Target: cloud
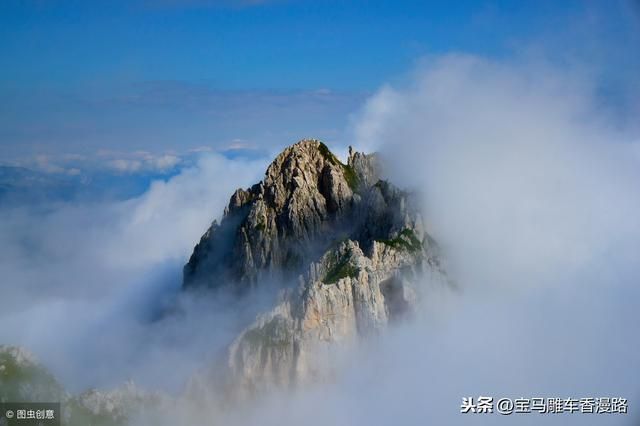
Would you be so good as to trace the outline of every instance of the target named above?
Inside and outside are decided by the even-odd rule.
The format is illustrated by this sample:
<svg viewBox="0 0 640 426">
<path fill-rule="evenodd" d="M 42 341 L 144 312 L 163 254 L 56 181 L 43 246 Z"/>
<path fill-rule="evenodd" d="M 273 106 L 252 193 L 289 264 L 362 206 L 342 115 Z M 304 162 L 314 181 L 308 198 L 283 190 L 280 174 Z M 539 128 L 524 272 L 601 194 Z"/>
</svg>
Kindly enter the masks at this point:
<svg viewBox="0 0 640 426">
<path fill-rule="evenodd" d="M 194 245 L 213 219 L 221 214 L 229 196 L 237 186 L 248 185 L 260 178 L 258 171 L 264 170 L 264 160 L 230 160 L 216 154 L 206 153 L 199 156 L 197 162 L 167 181 L 155 181 L 142 196 L 122 201 L 100 201 L 48 204 L 46 208 L 26 206 L 0 209 L 0 293 L 0 341 L 24 346 L 32 350 L 71 390 L 78 391 L 90 386 L 108 386 L 120 384 L 129 376 L 142 384 L 175 391 L 195 368 L 196 360 L 200 362 L 224 340 L 214 337 L 233 332 L 234 319 L 243 312 L 230 311 L 234 305 L 208 310 L 218 302 L 213 301 L 203 310 L 204 301 L 183 300 L 179 303 L 192 306 L 166 322 L 149 322 L 167 300 L 176 300 L 181 280 L 181 271 Z M 200 324 L 228 324 L 217 332 L 204 332 Z M 175 373 L 164 374 L 168 365 L 174 365 Z"/>
<path fill-rule="evenodd" d="M 154 153 L 184 152 L 197 147 L 208 146 L 216 150 L 224 149 L 232 139 L 242 139 L 265 151 L 281 150 L 285 145 L 306 135 L 330 141 L 343 139 L 343 129 L 349 113 L 358 107 L 365 98 L 366 93 L 317 90 L 220 90 L 208 84 L 185 81 L 149 81 L 133 84 L 117 85 L 99 90 L 74 93 L 53 91 L 45 92 L 17 88 L 14 93 L 0 93 L 0 98 L 10 106 L 6 114 L 0 117 L 0 157 L 2 162 L 21 161 L 43 154 L 54 157 L 69 153 L 90 157 L 95 151 L 104 150 L 115 152 L 147 151 Z M 121 160 L 114 164 L 126 171 L 139 167 L 126 156 L 111 160 Z"/>
<path fill-rule="evenodd" d="M 640 254 L 640 176 L 637 129 L 620 127 L 615 114 L 600 98 L 594 81 L 579 72 L 537 61 L 493 61 L 469 55 L 446 55 L 425 61 L 403 87 L 385 87 L 369 101 L 356 125 L 358 145 L 380 149 L 388 163 L 390 177 L 422 194 L 431 231 L 444 247 L 452 273 L 462 288 L 461 296 L 446 303 L 427 303 L 432 312 L 441 314 L 437 323 L 418 324 L 396 334 L 366 372 L 358 373 L 361 380 L 395 358 L 395 367 L 380 389 L 404 389 L 403 397 L 371 392 L 372 407 L 385 402 L 384 412 L 420 421 L 450 424 L 495 424 L 496 417 L 465 419 L 455 409 L 455 399 L 483 394 L 514 397 L 553 396 L 625 396 L 635 403 L 640 399 L 640 380 L 624 371 L 640 371 L 639 347 L 632 337 L 639 317 L 630 301 L 640 296 L 636 284 L 640 271 L 636 260 Z M 509 417 L 510 424 L 598 424 L 602 420 L 583 416 L 554 418 Z M 610 420 L 616 424 L 626 424 L 632 420 L 624 416 Z"/>
<path fill-rule="evenodd" d="M 53 174 L 74 176 L 79 174 L 80 170 L 76 168 L 72 167 L 65 167 L 64 163 L 63 165 L 62 165 L 50 156 L 44 155 L 37 155 L 30 162 L 35 170 L 46 173 Z"/>
<path fill-rule="evenodd" d="M 163 173 L 174 169 L 182 163 L 183 159 L 176 155 L 167 153 L 157 154 L 153 154 L 149 152 L 141 151 L 129 153 L 128 158 L 117 158 L 106 161 L 106 167 L 121 173 L 135 173 L 144 172 Z M 117 153 L 113 153 L 112 155 L 117 155 Z"/>
<path fill-rule="evenodd" d="M 117 171 L 122 172 L 136 172 L 140 170 L 142 166 L 141 161 L 135 160 L 115 159 L 117 160 L 110 160 L 107 164 L 111 167 Z"/>
<path fill-rule="evenodd" d="M 616 109 L 606 108 L 590 75 L 536 61 L 494 61 L 467 55 L 449 55 L 425 60 L 404 85 L 384 87 L 368 101 L 355 124 L 356 146 L 368 150 L 378 149 L 387 160 L 390 179 L 416 191 L 424 201 L 428 227 L 444 248 L 451 273 L 462 289 L 458 294 L 431 289 L 424 301 L 423 315 L 335 359 L 340 369 L 333 382 L 268 396 L 239 408 L 204 413 L 224 424 L 427 424 L 576 424 L 629 423 L 638 419 L 629 416 L 579 415 L 462 416 L 459 412 L 462 397 L 484 395 L 516 397 L 627 397 L 632 408 L 639 395 L 640 348 L 635 340 L 640 249 L 639 139 L 636 129 L 619 126 Z M 166 181 L 157 181 L 141 196 L 120 202 L 52 205 L 45 213 L 24 208 L 2 211 L 0 220 L 2 293 L 0 341 L 29 346 L 74 390 L 89 385 L 110 386 L 131 377 L 147 386 L 174 390 L 225 341 L 258 305 L 239 310 L 212 300 L 183 300 L 183 314 L 168 322 L 148 323 L 156 308 L 175 296 L 183 262 L 211 219 L 219 214 L 233 189 L 257 181 L 265 161 L 233 160 L 203 151 L 198 163 Z M 185 419 L 163 412 L 164 422 L 174 424 Z M 144 162 L 146 153 L 123 157 Z"/>
<path fill-rule="evenodd" d="M 572 272 L 602 258 L 610 248 L 601 242 L 633 243 L 629 236 L 638 234 L 640 224 L 636 217 L 640 201 L 632 189 L 637 182 L 637 136 L 613 128 L 607 121 L 608 111 L 600 107 L 587 83 L 565 73 L 534 64 L 506 65 L 467 56 L 449 56 L 438 60 L 420 72 L 407 92 L 386 88 L 370 103 L 358 131 L 362 144 L 379 144 L 388 155 L 396 180 L 425 190 L 434 233 L 449 235 L 447 243 L 456 244 L 463 240 L 467 257 L 485 260 L 484 251 L 499 253 L 502 261 L 532 275 L 537 282 L 544 270 L 549 279 L 558 274 Z M 541 285 L 522 278 L 520 285 Z M 511 286 L 510 278 L 504 277 L 505 285 Z M 495 272 L 490 272 L 492 282 L 496 279 Z M 383 145 L 383 141 L 401 141 Z"/>
<path fill-rule="evenodd" d="M 637 312 L 640 242 L 640 202 L 637 133 L 611 124 L 611 114 L 603 108 L 589 79 L 539 62 L 520 63 L 493 61 L 466 55 L 447 55 L 422 64 L 405 86 L 384 88 L 367 103 L 355 126 L 358 146 L 380 150 L 387 162 L 389 179 L 413 189 L 423 199 L 430 230 L 443 246 L 451 274 L 461 287 L 459 293 L 429 287 L 420 316 L 411 321 L 391 328 L 387 334 L 362 342 L 358 349 L 336 354 L 337 373 L 329 383 L 272 394 L 236 409 L 213 404 L 205 409 L 187 399 L 160 414 L 161 418 L 146 418 L 135 424 L 199 424 L 210 418 L 222 424 L 330 424 L 381 425 L 466 424 L 571 425 L 630 424 L 637 421 L 637 415 L 569 414 L 461 415 L 462 397 L 483 395 L 514 398 L 627 397 L 631 411 L 639 399 L 640 348 L 634 337 Z"/>
<path fill-rule="evenodd" d="M 334 366 L 339 366 L 331 382 L 266 396 L 237 410 L 230 408 L 195 414 L 188 399 L 182 411 L 162 414 L 167 425 L 180 420 L 194 425 L 213 417 L 223 424 L 332 424 L 379 425 L 468 424 L 567 425 L 634 424 L 639 419 L 632 409 L 640 398 L 640 356 L 636 335 L 640 241 L 640 213 L 638 137 L 634 130 L 614 125 L 615 117 L 602 103 L 592 81 L 586 76 L 542 62 L 494 61 L 468 55 L 448 55 L 424 61 L 404 86 L 386 86 L 368 102 L 355 125 L 358 147 L 379 150 L 386 160 L 388 178 L 414 190 L 423 201 L 430 230 L 443 247 L 451 274 L 461 291 L 428 288 L 419 317 L 390 329 L 386 335 L 362 342 L 359 348 L 336 355 Z M 629 399 L 629 415 L 584 414 L 460 414 L 462 397 L 546 398 L 621 397 Z M 143 419 L 141 425 L 160 421 Z"/>
</svg>

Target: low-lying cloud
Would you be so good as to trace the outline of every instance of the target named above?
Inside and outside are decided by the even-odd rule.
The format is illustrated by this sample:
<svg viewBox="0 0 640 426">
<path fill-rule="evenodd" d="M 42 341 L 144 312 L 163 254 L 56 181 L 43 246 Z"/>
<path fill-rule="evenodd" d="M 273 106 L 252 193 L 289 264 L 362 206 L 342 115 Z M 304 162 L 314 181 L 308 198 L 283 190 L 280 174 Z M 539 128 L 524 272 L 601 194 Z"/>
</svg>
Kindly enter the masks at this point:
<svg viewBox="0 0 640 426">
<path fill-rule="evenodd" d="M 368 102 L 356 124 L 357 147 L 380 150 L 387 161 L 389 178 L 415 190 L 423 199 L 430 230 L 441 244 L 459 291 L 429 289 L 421 316 L 337 359 L 341 371 L 333 383 L 269 396 L 236 410 L 201 412 L 188 407 L 163 419 L 167 422 L 230 424 L 388 425 L 459 424 L 580 425 L 633 424 L 639 420 L 635 408 L 640 396 L 638 343 L 633 339 L 638 318 L 636 309 L 640 226 L 640 203 L 637 135 L 614 125 L 609 112 L 601 107 L 590 80 L 543 64 L 497 62 L 471 56 L 445 56 L 425 63 L 404 87 L 385 87 Z M 548 398 L 627 397 L 630 411 L 626 414 L 460 414 L 462 397 Z"/>
<path fill-rule="evenodd" d="M 204 309 L 182 309 L 186 314 L 169 323 L 150 324 L 149 320 L 169 295 L 173 298 L 181 282 L 181 269 L 195 244 L 214 218 L 219 217 L 233 189 L 255 183 L 264 167 L 264 161 L 230 160 L 215 154 L 203 154 L 194 166 L 183 170 L 168 181 L 155 181 L 143 195 L 129 200 L 85 203 L 61 203 L 47 206 L 7 208 L 1 211 L 0 273 L 1 277 L 0 341 L 9 344 L 23 345 L 34 352 L 73 391 L 92 386 L 113 386 L 131 378 L 141 383 L 174 388 L 191 373 L 189 355 L 204 357 L 215 346 L 215 331 L 210 343 L 201 339 L 202 324 L 216 320 L 225 325 L 220 313 L 211 313 Z M 166 377 L 163 371 L 168 363 L 173 365 L 174 377 Z"/>
<path fill-rule="evenodd" d="M 469 419 L 457 413 L 455 401 L 465 396 L 487 395 L 518 397 L 624 396 L 637 403 L 640 393 L 638 345 L 633 336 L 639 317 L 633 306 L 639 295 L 640 214 L 638 135 L 619 127 L 589 78 L 545 64 L 498 62 L 467 55 L 451 55 L 426 61 L 404 88 L 385 87 L 369 102 L 357 126 L 358 144 L 380 149 L 390 165 L 388 170 L 393 179 L 423 194 L 429 227 L 448 255 L 450 271 L 461 287 L 461 296 L 447 305 L 428 303 L 430 310 L 444 315 L 436 327 L 414 325 L 413 333 L 395 336 L 399 361 L 397 372 L 390 375 L 395 388 L 405 387 L 401 397 L 388 399 L 387 405 L 406 408 L 408 400 L 418 415 L 411 424 L 428 419 L 447 424 L 493 424 L 499 421 L 495 416 Z M 632 415 L 605 419 L 581 415 L 550 417 L 532 415 L 510 416 L 505 422 L 524 424 L 621 424 L 638 419 Z"/>
<path fill-rule="evenodd" d="M 635 409 L 640 390 L 640 348 L 634 338 L 637 310 L 640 248 L 639 135 L 619 125 L 618 112 L 605 108 L 590 77 L 537 62 L 498 62 L 461 54 L 427 59 L 401 87 L 384 87 L 370 99 L 355 122 L 356 148 L 380 150 L 387 161 L 390 180 L 415 190 L 423 199 L 429 229 L 442 246 L 459 292 L 431 290 L 424 301 L 423 315 L 362 346 L 339 361 L 343 367 L 333 383 L 270 396 L 237 410 L 192 415 L 193 422 L 220 424 L 404 424 L 628 424 L 638 420 Z M 156 306 L 180 284 L 180 269 L 193 246 L 213 218 L 219 215 L 233 189 L 257 181 L 266 164 L 210 156 L 166 182 L 158 181 L 141 197 L 111 204 L 63 205 L 45 212 L 14 210 L 2 212 L 2 303 L 0 341 L 30 347 L 72 388 L 115 385 L 130 376 L 148 386 L 175 389 L 222 342 L 233 334 L 239 314 L 212 301 L 185 301 L 187 314 L 169 323 L 148 323 L 148 306 Z M 459 414 L 462 397 L 483 395 L 498 397 L 628 397 L 629 415 Z M 169 424 L 185 420 L 180 411 L 163 419 Z"/>
</svg>

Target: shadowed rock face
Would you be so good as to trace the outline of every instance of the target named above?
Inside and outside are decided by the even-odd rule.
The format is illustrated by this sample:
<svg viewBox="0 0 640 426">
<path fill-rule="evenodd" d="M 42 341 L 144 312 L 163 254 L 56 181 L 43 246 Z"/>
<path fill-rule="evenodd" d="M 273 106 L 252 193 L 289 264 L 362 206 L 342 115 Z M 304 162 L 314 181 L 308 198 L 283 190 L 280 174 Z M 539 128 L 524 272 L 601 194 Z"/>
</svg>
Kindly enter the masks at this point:
<svg viewBox="0 0 640 426">
<path fill-rule="evenodd" d="M 242 393 L 252 393 L 271 386 L 289 387 L 323 376 L 326 372 L 326 356 L 333 345 L 346 343 L 382 330 L 390 322 L 411 314 L 420 293 L 419 282 L 426 280 L 447 286 L 447 279 L 432 238 L 425 232 L 422 219 L 410 196 L 380 178 L 380 167 L 376 156 L 350 151 L 347 164 L 343 164 L 318 140 L 303 140 L 284 150 L 268 168 L 263 181 L 245 190 L 239 189 L 233 194 L 220 224 L 214 223 L 199 242 L 184 270 L 184 289 L 230 287 L 243 291 L 260 284 L 262 278 L 279 279 L 284 283 L 297 282 L 297 288 L 283 289 L 279 302 L 240 334 L 230 347 L 226 361 L 229 383 Z"/>
<path fill-rule="evenodd" d="M 263 181 L 245 190 L 240 188 L 233 194 L 220 225 L 214 222 L 194 250 L 193 254 L 184 269 L 184 284 L 186 288 L 203 286 L 216 288 L 227 283 L 242 288 L 253 286 L 262 276 L 294 278 L 340 234 L 350 235 L 353 231 L 354 207 L 362 201 L 360 194 L 377 175 L 374 157 L 357 153 L 350 156 L 348 164 L 342 164 L 321 142 L 314 140 L 304 140 L 284 150 L 268 168 Z"/>
</svg>

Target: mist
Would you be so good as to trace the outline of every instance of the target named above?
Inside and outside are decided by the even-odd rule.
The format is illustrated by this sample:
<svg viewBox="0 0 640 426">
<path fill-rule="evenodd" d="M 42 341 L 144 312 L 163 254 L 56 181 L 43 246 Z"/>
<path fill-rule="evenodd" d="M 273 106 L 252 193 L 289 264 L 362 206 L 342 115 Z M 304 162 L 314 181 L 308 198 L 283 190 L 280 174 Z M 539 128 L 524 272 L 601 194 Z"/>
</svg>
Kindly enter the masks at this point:
<svg viewBox="0 0 640 426">
<path fill-rule="evenodd" d="M 225 311 L 221 301 L 192 300 L 186 297 L 178 298 L 182 277 L 182 268 L 197 241 L 215 218 L 219 219 L 231 193 L 238 187 L 249 185 L 259 179 L 266 160 L 231 160 L 215 154 L 203 154 L 193 167 L 187 168 L 169 180 L 153 182 L 147 191 L 139 197 L 120 201 L 54 203 L 48 206 L 5 208 L 0 213 L 0 273 L 2 277 L 0 306 L 0 341 L 5 344 L 21 345 L 33 352 L 69 390 L 76 392 L 92 387 L 110 388 L 131 379 L 139 385 L 169 392 L 178 392 L 196 367 L 230 337 L 225 335 L 234 331 L 234 321 L 245 313 Z M 163 309 L 181 312 L 160 321 L 153 320 L 162 316 Z M 212 323 L 220 325 L 207 331 L 202 325 Z M 172 365 L 171 374 L 166 374 L 167 365 Z"/>
<path fill-rule="evenodd" d="M 541 61 L 497 61 L 468 55 L 449 55 L 425 59 L 400 85 L 384 87 L 372 97 L 354 123 L 357 147 L 382 152 L 390 180 L 415 191 L 423 201 L 428 229 L 443 248 L 449 272 L 459 291 L 428 289 L 421 319 L 393 330 L 388 337 L 355 353 L 341 384 L 327 391 L 330 403 L 322 405 L 324 414 L 310 422 L 345 424 L 555 424 L 628 424 L 639 421 L 634 408 L 640 397 L 640 348 L 634 336 L 640 319 L 637 311 L 640 244 L 640 174 L 638 134 L 620 125 L 621 121 L 599 96 L 595 80 L 576 70 L 560 69 Z M 482 396 L 501 398 L 621 396 L 629 400 L 631 414 L 618 416 L 573 414 L 460 414 L 461 398 Z"/>
<path fill-rule="evenodd" d="M 637 312 L 640 241 L 640 179 L 638 135 L 623 126 L 598 95 L 594 81 L 587 76 L 537 61 L 501 62 L 464 54 L 428 58 L 400 85 L 383 87 L 354 119 L 355 148 L 380 151 L 386 161 L 388 179 L 414 191 L 423 202 L 428 229 L 441 245 L 455 289 L 439 288 L 425 283 L 421 313 L 416 319 L 392 327 L 386 335 L 362 342 L 358 348 L 338 353 L 333 361 L 339 371 L 332 382 L 264 397 L 238 409 L 208 411 L 189 406 L 163 420 L 213 424 L 408 425 L 443 424 L 601 425 L 638 423 L 635 407 L 640 398 L 640 348 L 634 336 L 640 319 Z M 461 414 L 462 397 L 523 398 L 623 397 L 629 400 L 629 414 Z"/>
<path fill-rule="evenodd" d="M 427 57 L 402 83 L 381 88 L 353 119 L 353 146 L 364 151 L 378 150 L 385 160 L 390 181 L 414 191 L 422 199 L 429 231 L 441 245 L 456 290 L 426 286 L 421 315 L 336 356 L 337 374 L 330 383 L 270 395 L 242 406 L 202 408 L 183 395 L 165 411 L 136 420 L 136 424 L 300 424 L 321 425 L 528 424 L 627 424 L 638 421 L 634 408 L 640 397 L 640 348 L 634 336 L 640 319 L 637 311 L 640 246 L 640 138 L 600 96 L 592 75 L 534 60 L 500 61 L 466 55 Z M 197 164 L 165 182 L 155 182 L 143 196 L 119 202 L 53 205 L 47 210 L 12 209 L 0 212 L 1 342 L 26 346 L 71 390 L 115 386 L 130 378 L 147 388 L 180 394 L 185 382 L 234 336 L 269 297 L 258 293 L 243 306 L 226 307 L 225 300 L 181 299 L 181 314 L 162 321 L 150 321 L 178 292 L 183 264 L 212 219 L 220 216 L 232 190 L 259 181 L 267 161 L 230 160 L 207 154 Z M 623 397 L 629 400 L 629 415 L 545 414 L 460 414 L 462 397 Z M 344 153 L 344 146 L 330 147 Z"/>
</svg>

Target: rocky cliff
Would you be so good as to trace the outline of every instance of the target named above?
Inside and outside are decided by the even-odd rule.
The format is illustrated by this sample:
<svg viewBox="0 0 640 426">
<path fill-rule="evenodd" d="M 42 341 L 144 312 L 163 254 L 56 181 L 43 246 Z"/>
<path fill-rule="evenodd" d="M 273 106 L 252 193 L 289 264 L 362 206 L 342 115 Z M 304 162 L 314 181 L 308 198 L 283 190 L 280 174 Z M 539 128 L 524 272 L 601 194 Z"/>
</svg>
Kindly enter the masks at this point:
<svg viewBox="0 0 640 426">
<path fill-rule="evenodd" d="M 214 222 L 197 245 L 184 271 L 184 287 L 232 285 L 240 289 L 252 286 L 266 278 L 294 278 L 339 234 L 352 235 L 354 211 L 360 203 L 362 189 L 368 187 L 376 174 L 374 157 L 355 154 L 350 157 L 348 164 L 343 164 L 320 142 L 306 139 L 286 149 L 268 167 L 264 180 L 248 189 L 239 189 L 233 194 L 220 224 Z"/>
<path fill-rule="evenodd" d="M 303 140 L 284 150 L 268 167 L 263 181 L 247 189 L 239 189 L 233 194 L 220 223 L 214 222 L 201 239 L 184 269 L 184 286 L 185 290 L 227 288 L 243 293 L 267 280 L 282 282 L 280 301 L 241 333 L 230 347 L 227 360 L 230 380 L 237 389 L 251 393 L 270 386 L 290 387 L 321 376 L 327 371 L 322 361 L 336 344 L 346 344 L 381 331 L 390 323 L 411 314 L 420 295 L 420 283 L 428 280 L 445 286 L 447 282 L 435 242 L 425 231 L 422 218 L 411 196 L 381 178 L 381 167 L 376 156 L 351 151 L 345 165 L 318 140 Z"/>
</svg>

